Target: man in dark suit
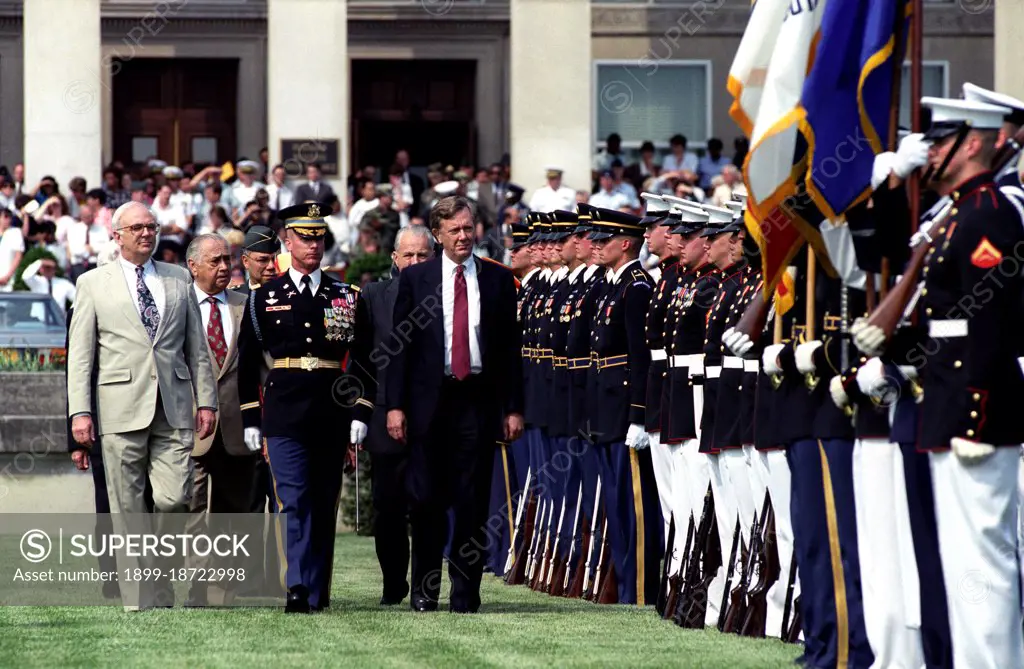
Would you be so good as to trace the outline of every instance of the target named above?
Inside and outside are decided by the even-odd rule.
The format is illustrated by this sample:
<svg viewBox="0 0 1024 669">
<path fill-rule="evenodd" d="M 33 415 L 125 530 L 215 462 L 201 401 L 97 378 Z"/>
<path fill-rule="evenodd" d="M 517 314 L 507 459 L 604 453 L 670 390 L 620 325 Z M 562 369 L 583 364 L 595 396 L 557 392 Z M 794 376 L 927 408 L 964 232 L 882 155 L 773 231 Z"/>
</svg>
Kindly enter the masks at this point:
<svg viewBox="0 0 1024 669">
<path fill-rule="evenodd" d="M 332 188 L 329 184 L 322 181 L 321 169 L 319 163 L 313 162 L 307 165 L 305 172 L 309 183 L 298 186 L 295 193 L 295 203 L 299 204 L 312 201 L 320 203 L 328 203 L 335 194 Z"/>
<path fill-rule="evenodd" d="M 409 566 L 408 511 L 405 482 L 408 447 L 390 437 L 387 430 L 386 391 L 386 354 L 394 348 L 391 340 L 394 308 L 399 286 L 398 275 L 408 267 L 433 258 L 433 237 L 424 226 L 410 226 L 401 230 L 396 239 L 396 248 L 393 254 L 392 278 L 366 285 L 361 296 L 372 324 L 374 351 L 381 355 L 375 355 L 377 385 L 375 406 L 365 445 L 371 456 L 372 494 L 376 514 L 374 531 L 376 552 L 382 573 L 383 593 L 380 602 L 383 606 L 399 604 L 410 590 L 406 578 Z"/>
<path fill-rule="evenodd" d="M 402 168 L 401 183 L 409 185 L 412 192 L 412 201 L 414 204 L 419 203 L 426 186 L 422 178 L 410 171 L 410 157 L 408 151 L 404 149 L 401 149 L 396 152 L 395 163 Z"/>
<path fill-rule="evenodd" d="M 495 442 L 512 442 L 522 433 L 522 404 L 521 332 L 516 317 L 516 289 L 512 272 L 497 263 L 472 257 L 475 224 L 473 202 L 461 196 L 443 197 L 431 211 L 430 228 L 444 249 L 441 256 L 401 272 L 394 312 L 395 353 L 387 358 L 387 426 L 390 437 L 409 445 L 407 481 L 412 529 L 412 607 L 418 611 L 436 610 L 440 586 L 440 572 L 447 529 L 446 508 L 453 508 L 452 550 L 449 555 L 449 574 L 452 584 L 449 607 L 451 612 L 476 612 L 480 606 L 479 588 L 487 545 L 485 523 Z"/>
</svg>

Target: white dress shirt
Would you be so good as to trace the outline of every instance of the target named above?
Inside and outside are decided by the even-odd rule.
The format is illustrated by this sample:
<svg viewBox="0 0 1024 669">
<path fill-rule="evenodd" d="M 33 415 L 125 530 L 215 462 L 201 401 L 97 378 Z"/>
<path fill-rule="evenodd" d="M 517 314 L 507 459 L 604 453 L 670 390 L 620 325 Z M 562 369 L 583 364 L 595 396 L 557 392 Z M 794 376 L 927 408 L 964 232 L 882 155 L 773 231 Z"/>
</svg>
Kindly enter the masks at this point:
<svg viewBox="0 0 1024 669">
<path fill-rule="evenodd" d="M 232 320 L 228 303 L 226 290 L 213 295 L 208 294 L 199 288 L 197 284 L 193 282 L 193 286 L 198 303 L 201 311 L 204 334 L 207 330 L 211 314 L 211 305 L 207 300 L 212 297 L 217 301 L 217 306 L 220 313 L 225 343 L 230 348 L 234 331 L 234 325 Z"/>
<path fill-rule="evenodd" d="M 66 307 L 69 302 L 73 304 L 76 292 L 75 285 L 70 281 L 61 277 L 55 277 L 49 280 L 45 277 L 37 275 L 43 260 L 39 259 L 29 264 L 23 272 L 22 279 L 33 293 L 52 295 L 63 315 L 66 313 Z"/>
<path fill-rule="evenodd" d="M 289 276 L 300 294 L 304 292 L 304 287 L 302 283 L 302 278 L 304 275 L 291 266 L 288 271 Z M 321 282 L 322 270 L 318 269 L 309 274 L 310 280 L 310 286 L 313 296 L 317 294 L 319 286 Z"/>
<path fill-rule="evenodd" d="M 671 172 L 683 170 L 688 170 L 697 174 L 699 167 L 699 160 L 696 154 L 686 151 L 681 158 L 677 158 L 674 153 L 670 153 L 663 159 L 662 166 L 662 172 Z"/>
<path fill-rule="evenodd" d="M 469 337 L 471 373 L 480 373 L 482 369 L 482 362 L 479 343 L 480 329 L 480 295 L 475 258 L 471 255 L 463 264 L 467 295 L 468 317 L 470 331 Z M 442 295 L 444 319 L 445 349 L 445 374 L 451 375 L 454 305 L 454 282 L 457 266 L 447 255 L 442 253 Z"/>
<path fill-rule="evenodd" d="M 574 190 L 566 186 L 562 186 L 556 191 L 552 189 L 549 185 L 545 185 L 537 190 L 533 195 L 530 201 L 529 206 L 531 210 L 546 213 L 557 210 L 562 210 L 571 211 L 575 210 L 576 198 L 576 194 Z"/>
<path fill-rule="evenodd" d="M 281 186 L 271 183 L 266 188 L 269 198 L 269 206 L 271 210 L 277 211 L 291 206 L 294 202 L 294 195 L 290 189 L 285 186 Z"/>
<path fill-rule="evenodd" d="M 88 225 L 83 222 L 77 221 L 65 230 L 64 240 L 72 264 L 90 263 L 95 265 L 98 250 L 104 246 L 110 239 L 110 235 L 103 226 L 95 223 Z"/>
<path fill-rule="evenodd" d="M 156 270 L 153 260 L 149 258 L 144 265 L 143 280 L 153 297 L 158 313 L 163 317 L 166 307 L 166 297 L 163 284 Z M 118 260 L 128 287 L 134 305 L 141 318 L 141 310 L 138 297 L 136 267 L 138 266 L 119 255 Z"/>
<path fill-rule="evenodd" d="M 603 190 L 591 195 L 587 204 L 596 207 L 613 210 L 618 210 L 622 208 L 631 206 L 629 198 L 621 192 L 615 190 L 611 191 L 603 191 Z"/>
</svg>

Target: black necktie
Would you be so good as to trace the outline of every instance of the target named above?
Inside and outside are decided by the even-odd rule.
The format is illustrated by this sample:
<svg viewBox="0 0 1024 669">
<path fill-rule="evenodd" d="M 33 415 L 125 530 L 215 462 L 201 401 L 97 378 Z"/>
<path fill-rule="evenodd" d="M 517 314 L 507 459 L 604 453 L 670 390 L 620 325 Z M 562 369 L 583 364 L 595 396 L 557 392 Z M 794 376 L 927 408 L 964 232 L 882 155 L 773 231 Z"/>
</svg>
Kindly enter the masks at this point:
<svg viewBox="0 0 1024 669">
<path fill-rule="evenodd" d="M 309 275 L 303 275 L 300 281 L 303 289 L 302 293 L 312 297 L 313 293 L 311 283 L 311 279 Z"/>
</svg>

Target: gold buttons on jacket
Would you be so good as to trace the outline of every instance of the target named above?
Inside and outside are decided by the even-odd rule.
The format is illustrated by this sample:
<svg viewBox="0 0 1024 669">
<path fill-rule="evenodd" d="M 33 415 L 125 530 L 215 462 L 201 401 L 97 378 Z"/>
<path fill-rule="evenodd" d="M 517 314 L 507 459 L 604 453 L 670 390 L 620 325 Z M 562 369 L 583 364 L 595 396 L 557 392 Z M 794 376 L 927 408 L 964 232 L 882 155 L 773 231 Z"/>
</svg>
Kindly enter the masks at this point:
<svg viewBox="0 0 1024 669">
<path fill-rule="evenodd" d="M 976 419 L 978 416 L 978 415 L 977 411 L 972 411 L 970 412 L 970 416 L 972 419 Z"/>
<path fill-rule="evenodd" d="M 980 401 L 981 398 L 979 393 L 974 393 L 972 397 L 973 401 Z"/>
<path fill-rule="evenodd" d="M 972 437 L 975 435 L 975 431 L 972 429 L 968 429 L 970 430 L 967 430 L 966 434 L 968 437 Z"/>
</svg>

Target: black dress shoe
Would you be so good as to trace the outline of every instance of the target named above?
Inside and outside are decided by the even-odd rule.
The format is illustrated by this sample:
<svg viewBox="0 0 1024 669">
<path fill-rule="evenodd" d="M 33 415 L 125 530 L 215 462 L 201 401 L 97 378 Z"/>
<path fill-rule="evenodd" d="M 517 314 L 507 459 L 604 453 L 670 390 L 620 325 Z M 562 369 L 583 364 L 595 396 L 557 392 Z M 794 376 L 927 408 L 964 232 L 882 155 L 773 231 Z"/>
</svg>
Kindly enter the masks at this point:
<svg viewBox="0 0 1024 669">
<path fill-rule="evenodd" d="M 303 586 L 297 586 L 289 590 L 286 600 L 285 613 L 310 613 L 311 609 L 308 600 L 308 590 Z"/>
<path fill-rule="evenodd" d="M 437 611 L 438 607 L 438 603 L 435 601 L 420 597 L 415 597 L 411 599 L 411 607 L 414 611 L 421 612 L 428 612 Z"/>
<path fill-rule="evenodd" d="M 401 603 L 409 593 L 409 587 L 407 583 L 400 588 L 396 588 L 390 591 L 386 587 L 380 601 L 380 606 L 393 606 Z"/>
</svg>

